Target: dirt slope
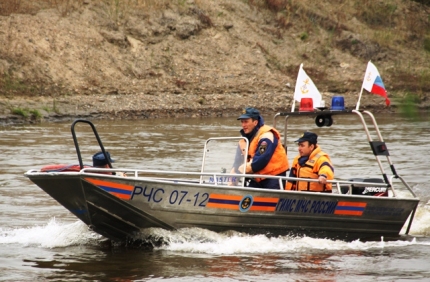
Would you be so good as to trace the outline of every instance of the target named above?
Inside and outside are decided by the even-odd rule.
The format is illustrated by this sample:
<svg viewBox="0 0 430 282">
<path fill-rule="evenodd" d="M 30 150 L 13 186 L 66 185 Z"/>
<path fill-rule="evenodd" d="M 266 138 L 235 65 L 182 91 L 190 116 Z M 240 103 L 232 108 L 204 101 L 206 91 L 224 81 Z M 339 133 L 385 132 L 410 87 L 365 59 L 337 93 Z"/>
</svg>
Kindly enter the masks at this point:
<svg viewBox="0 0 430 282">
<path fill-rule="evenodd" d="M 14 122 L 82 116 L 97 118 L 140 118 L 166 116 L 202 116 L 229 115 L 246 106 L 255 106 L 267 111 L 290 110 L 298 70 L 301 63 L 329 104 L 332 95 L 345 95 L 347 106 L 352 107 L 356 104 L 367 62 L 371 59 L 378 68 L 394 105 L 402 103 L 406 94 L 412 94 L 415 102 L 427 108 L 430 89 L 430 70 L 429 7 L 413 1 L 300 1 L 267 0 L 263 1 L 217 0 L 159 1 L 151 4 L 146 1 L 119 1 L 122 5 L 113 6 L 114 0 L 82 0 L 71 3 L 65 0 L 58 5 L 23 9 L 23 5 L 13 13 L 5 13 L 5 6 L 0 6 L 0 37 L 0 122 Z M 362 100 L 362 107 L 376 106 L 384 109 L 384 100 L 378 96 L 365 93 Z"/>
</svg>

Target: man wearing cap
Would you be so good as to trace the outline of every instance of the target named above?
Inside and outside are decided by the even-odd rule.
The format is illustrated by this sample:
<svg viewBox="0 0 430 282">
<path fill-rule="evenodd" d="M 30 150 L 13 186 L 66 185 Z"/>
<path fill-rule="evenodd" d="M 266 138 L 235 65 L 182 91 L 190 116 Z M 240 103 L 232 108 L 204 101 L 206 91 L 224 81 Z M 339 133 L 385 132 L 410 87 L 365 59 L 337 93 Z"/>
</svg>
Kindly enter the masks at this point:
<svg viewBox="0 0 430 282">
<path fill-rule="evenodd" d="M 109 162 L 111 164 L 115 162 L 116 161 L 112 159 L 109 152 L 107 151 L 106 150 L 106 155 L 108 159 L 108 161 L 105 157 L 103 153 L 104 152 L 97 152 L 97 153 L 93 155 L 92 159 L 94 168 L 105 168 L 109 169 L 112 168 L 110 164 L 109 166 Z M 115 173 L 109 172 L 99 172 L 97 173 L 108 174 L 113 174 L 119 176 L 126 176 L 126 174 L 122 172 L 113 172 Z"/>
<path fill-rule="evenodd" d="M 248 107 L 237 120 L 241 121 L 242 128 L 240 131 L 241 135 L 249 141 L 248 156 L 248 162 L 243 165 L 243 155 L 241 154 L 244 150 L 247 143 L 242 139 L 238 147 L 238 152 L 233 166 L 232 173 L 242 173 L 245 171 L 246 174 L 260 174 L 278 176 L 286 176 L 286 172 L 289 168 L 288 160 L 285 150 L 282 145 L 280 139 L 280 135 L 278 131 L 270 126 L 264 125 L 264 121 L 257 109 Z M 259 178 L 246 179 L 249 187 L 254 187 L 272 189 L 281 189 L 279 179 Z"/>
<path fill-rule="evenodd" d="M 328 154 L 327 154 L 321 150 L 320 146 L 317 145 L 317 134 L 310 132 L 305 132 L 298 140 L 294 141 L 298 143 L 298 147 L 299 155 L 295 157 L 290 172 L 290 177 L 305 178 L 317 179 L 319 182 L 297 181 L 293 181 L 289 180 L 287 183 L 286 190 L 310 191 L 319 192 L 331 192 L 332 188 L 332 184 L 326 181 L 334 179 L 334 169 Z"/>
<path fill-rule="evenodd" d="M 111 163 L 116 162 L 112 159 L 111 158 L 110 153 L 106 151 L 106 155 L 108 159 L 108 161 L 105 157 L 103 153 L 104 152 L 97 152 L 97 153 L 93 155 L 92 159 L 93 163 L 93 167 L 100 168 L 111 168 L 111 166 L 109 166 L 109 162 Z"/>
</svg>

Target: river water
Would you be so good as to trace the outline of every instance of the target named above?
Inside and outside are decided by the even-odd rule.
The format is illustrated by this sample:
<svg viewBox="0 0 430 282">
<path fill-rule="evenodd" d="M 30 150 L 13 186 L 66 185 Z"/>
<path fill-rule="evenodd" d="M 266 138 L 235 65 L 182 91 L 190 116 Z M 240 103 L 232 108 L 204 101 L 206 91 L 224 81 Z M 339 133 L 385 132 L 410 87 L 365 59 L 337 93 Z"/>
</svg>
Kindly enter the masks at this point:
<svg viewBox="0 0 430 282">
<path fill-rule="evenodd" d="M 129 247 L 113 244 L 90 230 L 54 200 L 22 175 L 26 170 L 56 163 L 77 164 L 77 159 L 70 131 L 71 122 L 0 127 L 0 281 L 267 281 L 430 281 L 430 170 L 430 121 L 412 121 L 397 115 L 375 115 L 398 173 L 408 181 L 421 201 L 408 238 L 392 241 L 383 240 L 367 242 L 358 240 L 349 242 L 335 240 L 285 236 L 272 238 L 233 233 L 220 234 L 201 229 L 183 229 L 175 231 L 151 230 L 154 234 L 169 243 L 153 249 Z M 186 171 L 200 171 L 204 140 L 210 137 L 237 136 L 241 125 L 233 118 L 208 118 L 204 119 L 169 119 L 122 121 L 94 121 L 106 148 L 115 160 L 114 167 L 146 169 L 170 169 Z M 333 127 L 317 128 L 310 119 L 290 120 L 287 146 L 290 163 L 297 152 L 294 142 L 304 130 L 312 130 L 319 134 L 319 145 L 331 155 L 338 177 L 346 179 L 352 176 L 378 176 L 378 169 L 360 124 L 355 117 L 335 116 Z M 89 129 L 85 125 L 77 127 L 84 163 L 91 164 L 91 157 L 98 149 L 95 139 L 90 137 Z M 266 118 L 267 125 L 274 122 Z"/>
</svg>

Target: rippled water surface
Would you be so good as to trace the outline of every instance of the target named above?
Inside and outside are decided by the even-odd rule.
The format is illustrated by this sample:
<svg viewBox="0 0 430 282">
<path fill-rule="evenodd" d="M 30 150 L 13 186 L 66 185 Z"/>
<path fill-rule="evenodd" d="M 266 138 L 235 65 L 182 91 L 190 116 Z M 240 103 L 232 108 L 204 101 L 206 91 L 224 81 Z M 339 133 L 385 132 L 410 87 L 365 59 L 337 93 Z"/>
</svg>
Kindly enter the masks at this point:
<svg viewBox="0 0 430 282">
<path fill-rule="evenodd" d="M 65 209 L 22 175 L 26 170 L 56 163 L 73 164 L 78 163 L 70 131 L 70 123 L 0 127 L 0 281 L 213 281 L 370 281 L 430 281 L 430 206 L 428 202 L 430 198 L 430 121 L 414 122 L 395 115 L 376 115 L 381 131 L 390 151 L 391 158 L 399 174 L 404 177 L 421 200 L 409 237 L 405 240 L 368 242 L 355 241 L 351 242 L 288 236 L 273 238 L 234 233 L 219 234 L 202 229 L 183 229 L 175 231 L 155 230 L 147 231 L 169 243 L 154 249 L 114 246 L 97 234 L 92 232 Z M 205 119 L 172 119 L 125 121 L 94 121 L 106 148 L 115 160 L 115 167 L 147 169 L 168 169 L 190 171 L 200 171 L 204 142 L 208 137 L 237 136 L 240 124 L 233 118 L 209 118 Z M 333 127 L 317 128 L 310 119 L 290 119 L 287 142 L 290 164 L 297 151 L 294 142 L 305 129 L 319 133 L 319 143 L 331 156 L 338 177 L 345 179 L 363 176 L 378 176 L 379 171 L 361 125 L 355 117 L 335 116 Z M 85 125 L 78 125 L 77 130 L 84 162 L 91 165 L 91 157 L 99 148 Z M 266 117 L 266 124 L 274 123 Z M 283 134 L 283 126 L 277 126 Z"/>
</svg>

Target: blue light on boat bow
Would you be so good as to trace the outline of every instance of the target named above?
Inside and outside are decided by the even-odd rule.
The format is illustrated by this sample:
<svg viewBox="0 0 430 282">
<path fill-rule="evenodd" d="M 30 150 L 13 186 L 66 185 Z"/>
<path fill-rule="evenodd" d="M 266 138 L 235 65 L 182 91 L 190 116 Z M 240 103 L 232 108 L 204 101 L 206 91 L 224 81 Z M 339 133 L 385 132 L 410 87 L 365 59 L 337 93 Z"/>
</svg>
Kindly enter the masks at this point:
<svg viewBox="0 0 430 282">
<path fill-rule="evenodd" d="M 332 97 L 331 110 L 345 110 L 344 101 L 344 97 L 342 96 L 334 96 Z"/>
</svg>

